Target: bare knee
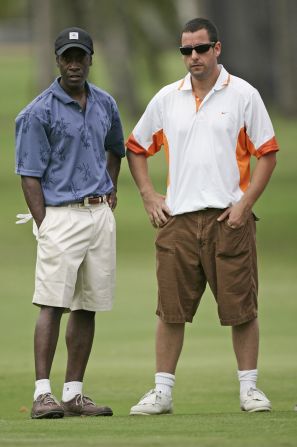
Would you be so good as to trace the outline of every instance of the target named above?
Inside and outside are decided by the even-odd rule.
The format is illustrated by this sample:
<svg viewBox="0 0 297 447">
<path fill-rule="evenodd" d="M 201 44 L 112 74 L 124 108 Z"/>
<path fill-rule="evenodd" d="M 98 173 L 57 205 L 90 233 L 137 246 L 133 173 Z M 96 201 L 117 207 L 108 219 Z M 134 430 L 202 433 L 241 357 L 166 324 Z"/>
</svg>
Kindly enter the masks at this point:
<svg viewBox="0 0 297 447">
<path fill-rule="evenodd" d="M 255 318 L 246 322 L 232 327 L 233 332 L 242 332 L 252 330 L 257 330 L 258 328 L 258 318 Z"/>
<path fill-rule="evenodd" d="M 64 308 L 48 306 L 41 306 L 40 310 L 39 319 L 56 320 L 60 320 L 63 313 L 65 309 Z"/>
<path fill-rule="evenodd" d="M 94 320 L 95 316 L 96 313 L 92 311 L 82 310 L 76 310 L 71 312 L 70 317 L 75 319 L 86 320 Z"/>
</svg>

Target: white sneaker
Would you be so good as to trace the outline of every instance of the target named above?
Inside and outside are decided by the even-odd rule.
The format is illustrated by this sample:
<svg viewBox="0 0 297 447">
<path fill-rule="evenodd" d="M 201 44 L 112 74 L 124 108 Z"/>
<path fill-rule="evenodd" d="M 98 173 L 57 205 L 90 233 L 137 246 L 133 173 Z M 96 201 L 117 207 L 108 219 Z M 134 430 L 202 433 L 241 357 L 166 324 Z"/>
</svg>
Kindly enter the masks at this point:
<svg viewBox="0 0 297 447">
<path fill-rule="evenodd" d="M 247 392 L 247 393 L 240 396 L 240 406 L 241 410 L 249 412 L 251 412 L 270 411 L 272 408 L 271 403 L 262 391 L 256 388 L 250 388 Z"/>
<path fill-rule="evenodd" d="M 142 397 L 138 404 L 132 407 L 130 411 L 130 415 L 153 415 L 166 414 L 170 414 L 173 412 L 172 397 L 161 392 L 157 392 L 153 389 L 146 394 Z"/>
</svg>

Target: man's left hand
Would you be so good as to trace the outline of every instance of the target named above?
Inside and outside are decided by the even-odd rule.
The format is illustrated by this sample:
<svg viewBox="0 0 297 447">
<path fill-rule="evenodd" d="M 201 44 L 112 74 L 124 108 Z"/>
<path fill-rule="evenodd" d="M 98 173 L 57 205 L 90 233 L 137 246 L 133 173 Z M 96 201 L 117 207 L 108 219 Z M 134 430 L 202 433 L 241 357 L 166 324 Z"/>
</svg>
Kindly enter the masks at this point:
<svg viewBox="0 0 297 447">
<path fill-rule="evenodd" d="M 236 229 L 241 227 L 244 226 L 249 216 L 251 211 L 250 209 L 245 207 L 242 203 L 239 202 L 228 208 L 219 216 L 217 220 L 221 222 L 226 219 L 227 219 L 227 225 L 231 228 Z"/>
<path fill-rule="evenodd" d="M 107 198 L 107 202 L 112 211 L 116 208 L 117 202 L 117 192 L 114 190 L 109 194 Z"/>
</svg>

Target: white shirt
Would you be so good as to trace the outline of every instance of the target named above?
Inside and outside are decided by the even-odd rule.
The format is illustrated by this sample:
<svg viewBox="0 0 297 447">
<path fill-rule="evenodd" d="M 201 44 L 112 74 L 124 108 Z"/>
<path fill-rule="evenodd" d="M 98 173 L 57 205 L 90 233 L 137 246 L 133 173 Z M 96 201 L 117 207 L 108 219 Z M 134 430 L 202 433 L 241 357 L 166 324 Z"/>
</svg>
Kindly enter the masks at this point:
<svg viewBox="0 0 297 447">
<path fill-rule="evenodd" d="M 193 94 L 190 73 L 182 80 L 169 85 L 160 90 L 153 98 L 128 139 L 127 144 L 128 149 L 136 153 L 143 153 L 147 156 L 156 154 L 164 146 L 168 163 L 168 181 L 166 202 L 173 215 L 209 208 L 225 208 L 239 201 L 248 186 L 250 179 L 250 156 L 254 155 L 258 158 L 271 151 L 277 151 L 278 147 L 271 122 L 263 102 L 257 90 L 245 81 L 230 74 L 220 65 L 220 74 L 214 86 L 201 102 Z"/>
</svg>

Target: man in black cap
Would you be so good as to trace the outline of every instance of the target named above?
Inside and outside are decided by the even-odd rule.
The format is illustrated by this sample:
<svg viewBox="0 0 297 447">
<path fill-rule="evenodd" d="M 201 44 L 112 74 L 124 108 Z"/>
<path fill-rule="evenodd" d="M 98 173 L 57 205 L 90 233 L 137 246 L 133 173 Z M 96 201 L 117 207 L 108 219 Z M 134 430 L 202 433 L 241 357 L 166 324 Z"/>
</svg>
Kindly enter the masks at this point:
<svg viewBox="0 0 297 447">
<path fill-rule="evenodd" d="M 96 312 L 110 310 L 112 306 L 115 278 L 115 223 L 113 212 L 117 202 L 116 192 L 121 159 L 125 155 L 122 129 L 117 106 L 112 96 L 86 81 L 92 63 L 93 43 L 88 33 L 80 28 L 67 28 L 60 33 L 55 42 L 56 60 L 61 76 L 19 114 L 16 120 L 16 173 L 21 175 L 24 195 L 36 225 L 38 245 L 33 303 L 41 308 L 36 325 L 34 343 L 36 378 L 32 418 L 56 418 L 66 416 L 109 416 L 113 414 L 111 408 L 97 405 L 82 393 L 83 379 L 94 337 Z M 52 394 L 49 377 L 58 339 L 61 317 L 64 312 L 70 312 L 66 333 L 68 357 L 64 388 L 61 403 Z"/>
</svg>

